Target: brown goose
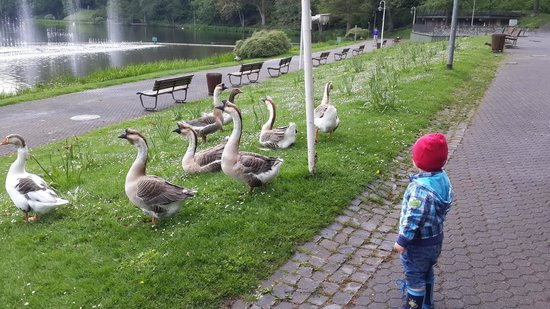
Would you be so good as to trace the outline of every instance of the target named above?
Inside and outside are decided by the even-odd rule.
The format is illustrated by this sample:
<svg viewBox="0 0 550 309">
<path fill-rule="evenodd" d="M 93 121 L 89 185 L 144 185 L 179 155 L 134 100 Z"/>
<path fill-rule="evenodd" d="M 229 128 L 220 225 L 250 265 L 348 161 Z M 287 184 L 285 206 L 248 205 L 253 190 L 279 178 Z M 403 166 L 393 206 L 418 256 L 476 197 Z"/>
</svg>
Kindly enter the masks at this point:
<svg viewBox="0 0 550 309">
<path fill-rule="evenodd" d="M 223 105 L 216 107 L 228 113 L 232 116 L 234 125 L 233 130 L 225 147 L 222 156 L 221 168 L 224 173 L 236 180 L 244 182 L 248 185 L 250 194 L 254 187 L 258 187 L 273 180 L 278 174 L 280 167 L 283 162 L 282 158 L 274 157 L 269 157 L 254 153 L 248 152 L 240 152 L 239 150 L 242 131 L 242 117 L 238 108 L 235 104 L 222 100 Z"/>
<path fill-rule="evenodd" d="M 228 100 L 230 102 L 235 103 L 235 97 L 239 94 L 244 93 L 238 88 L 234 88 L 230 93 Z M 223 113 L 223 126 L 232 122 L 232 117 L 227 113 Z M 214 101 L 214 107 L 220 104 L 220 102 L 217 102 L 215 99 Z M 210 116 L 214 114 L 211 112 L 209 113 L 205 113 L 204 116 Z"/>
<path fill-rule="evenodd" d="M 126 129 L 125 133 L 117 137 L 128 140 L 129 143 L 138 147 L 138 154 L 126 177 L 125 186 L 125 192 L 130 201 L 152 219 L 151 223 L 156 224 L 158 219 L 171 216 L 178 212 L 183 201 L 188 198 L 194 196 L 195 190 L 189 190 L 170 183 L 163 179 L 156 176 L 150 176 L 146 174 L 146 166 L 148 158 L 148 146 L 145 137 L 137 131 L 130 129 Z"/>
<path fill-rule="evenodd" d="M 207 135 L 214 133 L 219 130 L 223 130 L 223 113 L 218 109 L 214 107 L 211 115 L 205 115 L 200 118 L 187 121 L 183 121 L 186 123 L 193 127 L 193 128 L 202 139 L 203 143 L 206 143 L 206 139 Z M 217 85 L 214 91 L 214 105 L 217 105 L 219 102 L 219 96 L 221 92 L 228 88 L 222 83 Z"/>
<path fill-rule="evenodd" d="M 266 105 L 269 111 L 269 117 L 266 123 L 262 127 L 259 140 L 260 144 L 266 147 L 275 148 L 286 148 L 290 146 L 295 143 L 296 139 L 296 127 L 295 123 L 291 122 L 288 126 L 283 127 L 273 128 L 275 122 L 276 114 L 276 107 L 271 97 L 269 96 L 262 100 Z"/>
<path fill-rule="evenodd" d="M 318 139 L 318 132 L 320 131 L 325 133 L 329 133 L 329 139 L 332 134 L 338 127 L 340 122 L 338 117 L 336 108 L 331 104 L 330 97 L 330 91 L 333 87 L 332 81 L 329 81 L 325 86 L 323 98 L 321 103 L 314 111 L 314 123 L 316 127 L 315 134 L 315 143 Z"/>
<path fill-rule="evenodd" d="M 17 160 L 11 164 L 6 177 L 5 187 L 8 194 L 14 203 L 16 207 L 24 212 L 24 219 L 26 223 L 38 220 L 38 214 L 45 213 L 61 205 L 67 204 L 69 202 L 58 197 L 54 191 L 48 187 L 47 183 L 40 176 L 26 172 L 25 167 L 26 160 L 28 156 L 28 149 L 22 136 L 16 134 L 12 134 L 5 137 L 0 144 L 3 145 L 13 144 L 17 149 Z M 29 218 L 28 214 L 31 210 L 35 213 L 33 217 Z"/>
<path fill-rule="evenodd" d="M 192 127 L 179 121 L 178 126 L 173 132 L 179 133 L 182 137 L 187 138 L 189 143 L 188 148 L 182 160 L 182 167 L 184 171 L 191 174 L 194 173 L 200 173 L 217 171 L 221 171 L 221 158 L 225 143 L 216 146 L 196 153 L 197 143 L 197 133 Z"/>
</svg>

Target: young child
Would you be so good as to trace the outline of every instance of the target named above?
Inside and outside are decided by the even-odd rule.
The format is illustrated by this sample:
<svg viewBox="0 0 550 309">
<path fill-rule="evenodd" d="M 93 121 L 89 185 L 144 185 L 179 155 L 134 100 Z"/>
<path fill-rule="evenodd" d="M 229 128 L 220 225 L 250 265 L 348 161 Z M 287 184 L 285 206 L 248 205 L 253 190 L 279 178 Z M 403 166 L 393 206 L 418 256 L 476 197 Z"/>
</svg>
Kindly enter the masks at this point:
<svg viewBox="0 0 550 309">
<path fill-rule="evenodd" d="M 448 152 L 448 146 L 444 135 L 438 133 L 425 135 L 417 140 L 412 149 L 412 157 L 414 166 L 419 169 L 420 173 L 411 175 L 409 184 L 403 198 L 398 238 L 393 249 L 399 253 L 406 277 L 406 302 L 403 308 L 433 308 L 434 267 L 441 252 L 443 237 L 443 226 L 446 215 L 450 209 L 453 198 L 452 186 L 446 173 L 442 169 L 447 160 Z"/>
</svg>

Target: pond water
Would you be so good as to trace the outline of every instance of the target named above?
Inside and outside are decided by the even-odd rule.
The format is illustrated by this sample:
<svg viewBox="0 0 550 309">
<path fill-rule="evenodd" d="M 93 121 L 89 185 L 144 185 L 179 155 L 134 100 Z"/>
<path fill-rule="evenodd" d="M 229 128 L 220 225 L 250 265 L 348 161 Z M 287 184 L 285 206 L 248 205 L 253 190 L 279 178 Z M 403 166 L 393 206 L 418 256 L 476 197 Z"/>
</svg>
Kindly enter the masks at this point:
<svg viewBox="0 0 550 309">
<path fill-rule="evenodd" d="M 35 24 L 32 30 L 33 37 L 24 42 L 19 38 L 16 27 L 10 32 L 9 26 L 2 25 L 0 35 L 0 93 L 9 94 L 26 87 L 54 80 L 64 75 L 75 76 L 84 76 L 94 71 L 110 67 L 118 67 L 132 64 L 153 62 L 159 60 L 186 59 L 199 59 L 218 53 L 230 52 L 232 48 L 226 45 L 232 45 L 238 40 L 247 36 L 247 34 L 236 32 L 223 32 L 191 30 L 179 28 L 120 25 L 118 30 L 121 42 L 109 42 L 106 25 L 75 24 L 70 31 L 68 26 L 47 26 Z M 178 43 L 205 44 L 198 46 L 161 44 L 165 42 Z M 153 37 L 156 37 L 157 44 L 152 43 Z"/>
</svg>

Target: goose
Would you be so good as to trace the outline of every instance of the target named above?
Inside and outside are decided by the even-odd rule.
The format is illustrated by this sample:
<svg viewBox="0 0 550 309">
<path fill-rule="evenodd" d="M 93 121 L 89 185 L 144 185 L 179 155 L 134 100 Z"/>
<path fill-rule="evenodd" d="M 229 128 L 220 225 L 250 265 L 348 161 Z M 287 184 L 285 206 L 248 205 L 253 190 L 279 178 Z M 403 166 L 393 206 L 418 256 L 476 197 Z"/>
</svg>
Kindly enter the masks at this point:
<svg viewBox="0 0 550 309">
<path fill-rule="evenodd" d="M 266 105 L 269 111 L 269 117 L 266 123 L 262 127 L 259 140 L 260 144 L 266 147 L 275 148 L 286 148 L 290 146 L 295 143 L 296 139 L 296 125 L 292 121 L 287 127 L 272 128 L 275 122 L 276 114 L 276 107 L 271 97 L 269 96 L 262 100 Z"/>
<path fill-rule="evenodd" d="M 234 88 L 230 93 L 229 97 L 227 101 L 234 103 L 235 103 L 235 99 L 236 95 L 243 93 L 239 88 Z M 232 122 L 232 117 L 227 113 L 223 113 L 223 125 L 226 125 Z M 211 116 L 214 114 L 211 112 L 207 113 L 204 113 L 203 116 Z M 219 105 L 219 103 L 215 98 L 214 100 L 214 107 L 218 105 Z"/>
<path fill-rule="evenodd" d="M 216 146 L 202 151 L 196 154 L 197 144 L 197 133 L 191 126 L 180 121 L 177 128 L 173 132 L 177 133 L 188 140 L 189 144 L 186 152 L 182 160 L 182 167 L 185 172 L 191 174 L 217 171 L 221 171 L 221 158 L 225 143 Z"/>
<path fill-rule="evenodd" d="M 271 181 L 277 176 L 283 160 L 277 157 L 269 157 L 250 152 L 243 152 L 239 151 L 240 142 L 242 133 L 242 118 L 241 113 L 237 106 L 230 102 L 223 100 L 222 105 L 217 107 L 219 109 L 230 114 L 233 120 L 233 130 L 226 144 L 222 154 L 222 158 L 221 167 L 223 172 L 230 177 L 238 181 L 245 182 L 248 186 L 248 192 L 251 193 L 254 187 L 259 187 Z"/>
<path fill-rule="evenodd" d="M 5 184 L 6 191 L 14 203 L 16 207 L 23 211 L 25 224 L 26 223 L 38 220 L 38 214 L 42 214 L 52 210 L 57 207 L 70 202 L 59 197 L 47 184 L 42 178 L 34 174 L 26 172 L 25 167 L 26 160 L 28 156 L 28 149 L 22 136 L 16 134 L 12 134 L 5 137 L 0 144 L 3 145 L 13 144 L 17 149 L 17 157 L 16 161 L 12 163 L 8 171 Z M 29 211 L 34 211 L 34 216 L 29 218 Z"/>
<path fill-rule="evenodd" d="M 127 174 L 125 182 L 125 192 L 130 201 L 147 215 L 152 218 L 151 223 L 156 224 L 159 218 L 163 218 L 171 216 L 178 212 L 183 201 L 189 197 L 193 197 L 196 191 L 183 188 L 173 184 L 157 176 L 147 175 L 146 170 L 146 166 L 148 158 L 148 145 L 144 136 L 138 131 L 131 129 L 126 129 L 124 134 L 117 137 L 125 139 L 132 145 L 136 145 L 138 149 L 138 153 L 135 160 Z"/>
<path fill-rule="evenodd" d="M 337 111 L 333 104 L 331 106 L 330 97 L 330 91 L 333 87 L 332 81 L 328 81 L 325 86 L 323 97 L 321 104 L 315 108 L 314 113 L 314 124 L 316 128 L 315 133 L 315 142 L 319 141 L 318 140 L 318 132 L 320 131 L 329 134 L 329 139 L 332 134 L 338 127 L 340 123 L 339 119 L 337 115 Z"/>
<path fill-rule="evenodd" d="M 197 133 L 202 139 L 202 143 L 206 143 L 206 138 L 208 134 L 211 134 L 219 130 L 223 130 L 223 113 L 218 109 L 214 106 L 212 114 L 203 115 L 202 117 L 184 122 L 188 124 L 193 127 Z M 214 90 L 214 103 L 216 106 L 219 102 L 219 96 L 221 92 L 228 88 L 222 83 L 216 86 Z"/>
</svg>

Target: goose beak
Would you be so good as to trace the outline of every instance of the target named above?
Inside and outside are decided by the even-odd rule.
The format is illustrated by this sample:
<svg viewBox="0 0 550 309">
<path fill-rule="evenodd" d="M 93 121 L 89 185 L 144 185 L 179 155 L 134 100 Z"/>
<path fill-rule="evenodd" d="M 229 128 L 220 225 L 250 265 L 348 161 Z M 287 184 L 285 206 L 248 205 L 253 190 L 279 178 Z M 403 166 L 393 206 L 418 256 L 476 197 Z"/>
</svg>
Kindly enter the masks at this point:
<svg viewBox="0 0 550 309">
<path fill-rule="evenodd" d="M 174 129 L 172 132 L 176 133 L 181 134 L 181 130 L 178 126 L 178 128 Z"/>
<path fill-rule="evenodd" d="M 118 138 L 126 139 L 127 138 L 127 134 L 125 133 L 120 135 L 119 134 Z"/>
<path fill-rule="evenodd" d="M 221 106 L 216 106 L 214 107 L 220 110 L 224 111 L 224 106 L 223 105 Z"/>
<path fill-rule="evenodd" d="M 222 90 L 225 90 L 229 88 L 224 85 L 226 84 L 222 84 Z"/>
<path fill-rule="evenodd" d="M 8 142 L 8 138 L 6 138 L 8 137 L 4 138 L 0 144 L 1 145 L 6 145 L 10 142 Z"/>
</svg>

